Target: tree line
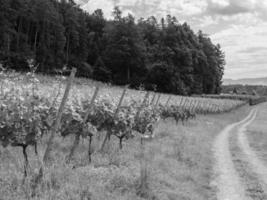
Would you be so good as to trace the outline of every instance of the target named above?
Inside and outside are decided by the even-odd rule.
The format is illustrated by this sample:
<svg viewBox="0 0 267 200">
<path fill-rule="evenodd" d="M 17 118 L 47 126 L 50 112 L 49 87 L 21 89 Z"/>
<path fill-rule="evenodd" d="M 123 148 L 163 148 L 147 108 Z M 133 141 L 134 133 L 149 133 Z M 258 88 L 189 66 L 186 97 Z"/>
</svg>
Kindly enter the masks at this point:
<svg viewBox="0 0 267 200">
<path fill-rule="evenodd" d="M 146 89 L 169 93 L 188 95 L 206 93 L 219 93 L 221 89 L 221 83 L 225 62 L 224 54 L 219 44 L 215 45 L 207 35 L 200 31 L 196 34 L 187 23 L 181 23 L 173 16 L 168 15 L 160 20 L 153 16 L 136 20 L 132 14 L 124 16 L 119 8 L 115 7 L 113 11 L 113 19 L 106 19 L 100 9 L 91 14 L 84 11 L 72 0 L 0 0 L 0 62 L 16 70 L 22 71 L 28 69 L 27 61 L 32 58 L 38 66 L 38 71 L 44 73 L 53 73 L 64 68 L 77 67 L 78 75 L 109 83 L 120 85 L 129 84 L 133 89 L 141 86 Z"/>
<path fill-rule="evenodd" d="M 267 96 L 267 86 L 265 85 L 247 85 L 236 84 L 232 85 L 224 85 L 223 84 L 221 93 L 232 94 L 239 94 L 239 95 L 243 94 L 248 95 L 252 95 Z"/>
</svg>

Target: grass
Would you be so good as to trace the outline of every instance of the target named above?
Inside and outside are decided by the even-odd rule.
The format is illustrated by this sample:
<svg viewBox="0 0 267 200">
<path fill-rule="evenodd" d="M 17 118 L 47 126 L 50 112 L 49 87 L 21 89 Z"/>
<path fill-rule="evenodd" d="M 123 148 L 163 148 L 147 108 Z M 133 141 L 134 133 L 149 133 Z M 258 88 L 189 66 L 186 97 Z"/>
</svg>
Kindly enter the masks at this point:
<svg viewBox="0 0 267 200">
<path fill-rule="evenodd" d="M 239 146 L 238 141 L 237 134 L 232 134 L 230 138 L 230 148 L 233 161 L 235 167 L 239 175 L 245 189 L 247 195 L 252 199 L 266 199 L 267 197 L 265 190 L 265 186 L 260 179 L 260 177 L 253 171 L 251 164 L 247 160 L 246 156 L 242 150 Z M 257 109 L 258 113 L 255 119 L 247 128 L 245 133 L 248 137 L 249 142 L 251 147 L 255 150 L 258 155 L 260 159 L 267 161 L 266 157 L 267 147 L 267 137 L 266 133 L 267 129 L 265 123 L 267 111 L 267 104 L 266 103 L 262 104 L 259 104 Z"/>
<path fill-rule="evenodd" d="M 220 130 L 228 124 L 243 118 L 248 111 L 248 107 L 243 107 L 230 113 L 215 115 L 198 116 L 196 120 L 187 121 L 184 126 L 171 120 L 161 121 L 158 125 L 154 139 L 146 144 L 143 159 L 140 149 L 140 138 L 136 137 L 124 143 L 123 149 L 119 150 L 118 140 L 113 137 L 102 153 L 98 151 L 105 134 L 100 134 L 94 138 L 93 147 L 92 164 L 88 160 L 87 152 L 88 140 L 83 140 L 76 151 L 75 158 L 69 165 L 65 165 L 65 158 L 69 151 L 74 138 L 70 136 L 64 139 L 56 137 L 53 147 L 53 165 L 45 169 L 43 182 L 38 186 L 35 198 L 31 196 L 33 189 L 32 185 L 39 169 L 39 162 L 32 149 L 28 149 L 30 166 L 29 171 L 29 176 L 23 183 L 23 157 L 20 149 L 11 147 L 5 149 L 0 146 L 0 200 L 26 200 L 30 199 L 55 200 L 61 199 L 68 200 L 137 200 L 141 199 L 162 200 L 186 199 L 197 200 L 215 199 L 215 194 L 210 184 L 212 177 L 212 164 L 213 160 L 211 150 L 213 139 Z M 100 98 L 107 98 L 117 103 L 123 88 L 83 79 L 75 79 L 75 83 L 72 88 L 71 99 L 83 100 L 88 99 L 93 95 L 94 86 L 101 85 Z M 54 77 L 39 76 L 38 91 L 44 95 L 53 97 L 56 93 L 59 83 Z M 147 189 L 144 195 L 140 187 L 140 179 L 141 161 L 145 161 Z M 142 99 L 145 92 L 134 90 L 128 90 L 124 103 L 131 99 Z M 227 100 L 217 100 L 198 98 L 193 99 L 207 103 L 227 104 Z M 39 145 L 39 157 L 42 158 L 48 137 L 47 135 Z M 28 87 L 28 83 L 22 79 L 13 82 L 15 88 L 20 87 Z M 172 96 L 170 104 L 178 104 L 181 100 L 181 96 Z M 166 103 L 168 95 L 161 94 L 161 103 Z M 10 88 L 10 82 L 3 85 Z M 63 94 L 64 84 L 61 89 Z"/>
<path fill-rule="evenodd" d="M 239 120 L 245 116 L 249 109 L 246 106 L 232 112 L 219 115 L 214 115 L 198 116 L 196 120 L 186 122 L 184 126 L 180 124 L 176 125 L 172 120 L 161 121 L 156 130 L 155 138 L 151 142 L 146 142 L 145 149 L 145 157 L 147 168 L 147 191 L 146 195 L 140 195 L 140 163 L 141 159 L 140 144 L 140 138 L 137 137 L 126 142 L 122 150 L 119 150 L 118 141 L 113 137 L 103 153 L 97 151 L 103 139 L 103 134 L 98 138 L 96 137 L 93 142 L 94 153 L 92 157 L 92 163 L 88 164 L 87 153 L 87 140 L 82 141 L 75 155 L 75 159 L 70 165 L 66 165 L 64 161 L 73 140 L 71 136 L 64 139 L 57 137 L 53 147 L 53 165 L 45 170 L 44 179 L 37 192 L 37 196 L 31 198 L 33 176 L 37 173 L 38 165 L 38 161 L 34 153 L 33 149 L 28 150 L 30 159 L 30 176 L 22 185 L 23 169 L 23 158 L 20 149 L 8 147 L 7 149 L 0 148 L 0 199 L 7 200 L 41 199 L 44 200 L 60 199 L 69 200 L 73 199 L 82 200 L 139 200 L 143 199 L 160 200 L 176 200 L 181 199 L 200 200 L 215 199 L 215 192 L 210 185 L 212 178 L 212 166 L 213 160 L 211 150 L 213 139 L 222 128 L 228 124 Z M 42 157 L 46 144 L 46 137 L 42 142 L 39 146 L 39 151 Z"/>
<path fill-rule="evenodd" d="M 97 99 L 102 99 L 109 100 L 117 104 L 118 104 L 121 95 L 124 88 L 119 86 L 115 86 L 108 84 L 88 79 L 82 78 L 75 78 L 70 93 L 68 102 L 70 105 L 72 101 L 79 103 L 82 101 L 89 101 L 92 97 L 96 86 L 100 86 L 100 91 Z M 198 101 L 204 110 L 210 109 L 210 105 L 217 105 L 221 108 L 227 110 L 225 109 L 231 108 L 241 102 L 234 100 L 217 99 L 197 97 L 186 97 L 189 102 L 185 103 L 185 97 L 181 96 L 177 95 L 164 94 L 161 92 L 159 102 L 163 105 L 165 105 L 171 95 L 169 105 L 180 105 L 181 101 L 183 106 L 189 108 L 190 106 L 189 101 L 193 101 L 195 105 Z M 36 77 L 40 82 L 36 84 L 38 89 L 37 90 L 40 95 L 53 99 L 56 95 L 60 87 L 60 97 L 62 97 L 65 87 L 66 78 L 63 80 L 61 76 L 55 77 L 44 75 L 37 74 Z M 14 81 L 11 77 L 11 81 L 7 82 L 0 80 L 0 86 L 4 88 L 6 87 L 25 88 L 31 90 L 31 85 L 24 74 L 17 74 Z M 146 91 L 130 89 L 128 89 L 126 94 L 123 100 L 122 106 L 126 104 L 133 99 L 142 101 L 145 95 Z M 149 97 L 150 101 L 153 99 L 154 95 L 152 91 Z M 62 100 L 58 97 L 58 101 Z M 159 93 L 156 94 L 159 95 Z"/>
<path fill-rule="evenodd" d="M 245 190 L 247 196 L 248 196 L 252 199 L 266 199 L 267 197 L 267 196 L 264 191 L 264 187 L 262 187 L 261 181 L 260 181 L 258 176 L 257 175 L 252 169 L 250 163 L 247 162 L 246 157 L 243 152 L 240 148 L 238 142 L 237 134 L 231 134 L 230 139 L 230 149 L 233 162 L 236 170 L 239 176 Z"/>
<path fill-rule="evenodd" d="M 263 161 L 267 162 L 267 128 L 266 124 L 267 108 L 267 104 L 265 103 L 259 106 L 257 115 L 255 120 L 248 126 L 247 131 L 248 141 L 250 142 L 250 146 L 256 151 L 260 159 L 265 160 Z"/>
</svg>

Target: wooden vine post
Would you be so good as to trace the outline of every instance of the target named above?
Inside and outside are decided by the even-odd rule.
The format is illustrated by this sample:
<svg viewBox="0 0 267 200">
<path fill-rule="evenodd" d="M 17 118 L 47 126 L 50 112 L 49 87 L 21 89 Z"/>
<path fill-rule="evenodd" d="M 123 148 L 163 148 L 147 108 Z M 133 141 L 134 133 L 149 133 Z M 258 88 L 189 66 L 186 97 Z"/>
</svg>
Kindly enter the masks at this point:
<svg viewBox="0 0 267 200">
<path fill-rule="evenodd" d="M 114 117 L 114 119 L 117 117 L 118 113 L 123 101 L 125 95 L 128 87 L 128 85 L 126 86 L 125 87 L 121 96 L 118 104 L 113 117 Z M 107 140 L 110 140 L 111 134 L 111 133 L 112 132 L 108 131 L 107 130 L 106 135 L 100 149 L 100 151 L 103 151 L 104 148 L 106 143 L 107 143 Z"/>
<path fill-rule="evenodd" d="M 216 109 L 215 104 L 212 104 L 212 109 L 214 113 L 216 113 Z"/>
<path fill-rule="evenodd" d="M 189 106 L 188 110 L 191 111 L 191 107 L 193 102 L 193 100 L 189 100 Z"/>
<path fill-rule="evenodd" d="M 147 95 L 145 95 L 142 103 L 137 112 L 135 116 L 135 119 L 138 119 L 140 115 L 140 113 L 144 106 L 149 96 L 150 92 L 148 90 L 146 94 Z"/>
<path fill-rule="evenodd" d="M 221 112 L 219 105 L 215 104 L 216 112 L 219 113 Z"/>
<path fill-rule="evenodd" d="M 192 99 L 192 102 L 190 108 L 190 112 L 193 112 L 194 110 L 195 104 L 196 104 L 194 99 L 193 101 Z"/>
<path fill-rule="evenodd" d="M 203 102 L 200 102 L 199 105 L 199 113 L 203 114 L 203 106 L 202 108 Z"/>
<path fill-rule="evenodd" d="M 200 111 L 200 107 L 199 109 L 200 105 L 200 102 L 198 100 L 196 107 L 196 113 L 199 113 Z"/>
<path fill-rule="evenodd" d="M 140 151 L 141 149 L 140 156 L 140 194 L 143 196 L 145 196 L 147 192 L 147 186 L 148 188 L 147 181 L 147 162 L 145 156 L 145 151 L 146 151 L 145 147 L 145 143 L 146 137 L 142 135 L 141 137 L 140 146 Z M 139 118 L 141 111 L 145 105 L 146 102 L 149 96 L 149 92 L 148 91 L 144 97 L 143 101 L 137 112 L 135 118 L 137 122 L 138 117 Z"/>
<path fill-rule="evenodd" d="M 182 108 L 186 108 L 186 107 L 188 100 L 186 97 L 185 100 L 182 106 Z"/>
<path fill-rule="evenodd" d="M 171 95 L 170 94 L 166 102 L 165 106 L 169 106 L 168 105 L 171 99 Z"/>
<path fill-rule="evenodd" d="M 195 114 L 197 114 L 198 113 L 198 109 L 199 101 L 196 100 L 196 103 L 194 109 Z"/>
<path fill-rule="evenodd" d="M 151 102 L 152 106 L 153 105 L 156 98 L 157 93 L 155 91 Z"/>
<path fill-rule="evenodd" d="M 86 113 L 83 119 L 82 126 L 83 127 L 85 127 L 87 120 L 92 108 L 94 105 L 94 103 L 99 91 L 99 86 L 97 86 L 95 90 L 91 100 L 88 108 L 87 109 Z M 75 135 L 75 139 L 72 146 L 69 154 L 67 158 L 66 162 L 69 163 L 73 157 L 75 150 L 78 146 L 80 141 L 80 134 L 82 133 L 79 133 Z M 92 137 L 90 134 L 89 139 L 89 144 L 88 153 L 89 161 L 91 161 L 91 147 Z"/>
<path fill-rule="evenodd" d="M 121 106 L 126 93 L 128 86 L 125 86 L 125 87 L 121 96 L 118 104 L 116 110 L 114 114 L 115 119 L 116 118 L 119 110 Z"/>
<path fill-rule="evenodd" d="M 159 94 L 156 102 L 155 107 L 157 107 L 159 103 L 161 95 L 162 94 Z"/>
<path fill-rule="evenodd" d="M 76 68 L 72 68 L 71 74 L 67 83 L 65 91 L 59 109 L 57 113 L 55 122 L 53 127 L 52 128 L 51 133 L 47 146 L 43 159 L 44 164 L 47 164 L 49 160 L 50 162 L 51 157 L 52 147 L 54 138 L 58 129 L 59 128 L 61 119 L 65 104 L 66 104 L 68 98 L 72 83 L 76 73 Z"/>
<path fill-rule="evenodd" d="M 183 102 L 183 98 L 182 96 L 180 103 L 179 102 L 179 107 L 181 107 Z"/>
<path fill-rule="evenodd" d="M 194 110 L 195 113 L 199 113 L 198 112 L 199 101 L 196 101 L 195 107 Z"/>
<path fill-rule="evenodd" d="M 204 114 L 208 114 L 207 108 L 208 104 L 206 103 L 205 105 L 205 102 L 202 102 L 202 106 Z"/>
<path fill-rule="evenodd" d="M 213 105 L 214 104 L 210 103 L 210 112 L 213 113 L 214 112 Z"/>
<path fill-rule="evenodd" d="M 214 105 L 215 104 L 211 103 L 211 112 L 214 113 L 215 112 Z"/>
<path fill-rule="evenodd" d="M 53 124 L 51 131 L 51 133 L 44 156 L 41 162 L 41 159 L 40 161 L 41 167 L 40 167 L 38 175 L 34 178 L 32 188 L 32 192 L 31 196 L 33 197 L 36 195 L 36 191 L 37 187 L 40 183 L 43 177 L 43 165 L 47 165 L 50 164 L 51 159 L 51 155 L 53 143 L 54 138 L 59 127 L 63 111 L 68 98 L 71 87 L 72 84 L 77 70 L 75 69 L 77 68 L 72 68 L 72 70 L 66 86 L 66 87 L 60 106 L 57 113 L 55 121 Z"/>
</svg>

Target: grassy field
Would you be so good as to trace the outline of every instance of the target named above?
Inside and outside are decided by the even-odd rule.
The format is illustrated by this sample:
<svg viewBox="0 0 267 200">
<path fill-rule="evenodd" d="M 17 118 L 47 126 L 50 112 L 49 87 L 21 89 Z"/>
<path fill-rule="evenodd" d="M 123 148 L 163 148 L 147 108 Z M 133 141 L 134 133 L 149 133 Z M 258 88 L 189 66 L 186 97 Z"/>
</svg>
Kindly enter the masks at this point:
<svg viewBox="0 0 267 200">
<path fill-rule="evenodd" d="M 30 78 L 29 78 L 23 74 L 15 74 L 10 76 L 12 77 L 14 76 L 17 78 L 8 78 L 8 76 L 0 79 L 1 88 L 6 88 L 7 91 L 11 86 L 17 89 L 26 90 L 30 90 L 34 82 L 37 92 L 41 95 L 51 99 L 55 97 L 59 92 L 59 96 L 62 97 L 64 92 L 65 86 L 66 81 L 68 77 L 58 76 L 54 77 L 42 75 L 35 75 L 34 81 Z M 72 104 L 73 101 L 79 102 L 89 100 L 92 98 L 96 86 L 100 86 L 100 91 L 97 100 L 108 100 L 116 104 L 118 104 L 121 95 L 124 87 L 110 85 L 104 83 L 82 78 L 75 78 L 72 87 L 69 98 L 69 104 Z M 208 110 L 212 106 L 221 111 L 231 110 L 237 106 L 243 104 L 243 102 L 238 100 L 205 98 L 197 97 L 186 97 L 177 95 L 163 94 L 151 92 L 149 96 L 150 102 L 156 94 L 156 101 L 159 97 L 159 104 L 165 105 L 170 97 L 168 104 L 171 105 L 180 105 L 182 102 L 182 106 L 187 107 L 193 106 L 188 103 L 192 101 L 193 104 L 199 104 L 203 110 Z M 141 87 L 140 90 L 128 89 L 126 94 L 123 100 L 122 106 L 128 104 L 132 99 L 142 101 L 145 95 L 146 91 L 143 91 Z M 58 98 L 59 101 L 62 98 Z"/>
<path fill-rule="evenodd" d="M 139 140 L 135 139 L 127 142 L 122 151 L 119 151 L 117 143 L 111 139 L 112 141 L 106 149 L 104 153 L 94 153 L 92 163 L 88 165 L 86 157 L 86 142 L 80 145 L 75 157 L 75 161 L 78 167 L 72 170 L 72 165 L 66 165 L 64 161 L 64 157 L 70 146 L 72 138 L 56 138 L 53 155 L 55 159 L 51 168 L 45 170 L 44 181 L 40 187 L 38 193 L 35 199 L 95 199 L 99 200 L 110 199 L 132 199 L 156 199 L 163 200 L 184 199 L 201 200 L 214 199 L 214 192 L 209 184 L 212 178 L 211 166 L 212 167 L 211 147 L 213 139 L 216 135 L 225 125 L 241 119 L 248 111 L 249 107 L 243 107 L 238 110 L 226 114 L 199 116 L 197 120 L 187 122 L 184 126 L 180 124 L 176 125 L 173 121 L 168 120 L 160 123 L 156 131 L 156 137 L 146 145 L 146 151 L 145 156 L 147 161 L 148 191 L 148 196 L 140 197 L 139 193 L 140 177 L 140 149 Z M 37 168 L 38 163 L 32 149 L 30 152 L 31 174 L 24 184 L 22 184 L 23 170 L 23 158 L 19 149 L 9 147 L 6 149 L 1 148 L 0 155 L 0 199 L 6 200 L 25 199 L 30 199 L 32 179 Z M 98 138 L 92 143 L 96 150 L 102 138 Z M 40 153 L 42 156 L 45 146 L 45 138 L 40 146 Z"/>
<path fill-rule="evenodd" d="M 258 113 L 254 122 L 249 126 L 247 130 L 248 140 L 250 141 L 250 145 L 258 154 L 260 158 L 267 162 L 267 128 L 266 124 L 267 108 L 267 104 L 265 103 L 264 102 L 258 109 Z"/>
<path fill-rule="evenodd" d="M 267 189 L 266 185 L 262 179 L 262 175 L 258 173 L 259 171 L 263 173 L 265 172 L 261 168 L 258 172 L 258 167 L 254 166 L 261 166 L 265 168 L 267 161 L 266 157 L 267 147 L 267 139 L 266 130 L 267 132 L 266 124 L 267 104 L 263 103 L 256 106 L 257 114 L 254 120 L 245 129 L 243 134 L 245 135 L 246 141 L 248 141 L 248 146 L 244 152 L 244 147 L 242 147 L 240 136 L 241 132 L 235 131 L 230 137 L 230 149 L 232 158 L 235 168 L 238 173 L 246 194 L 250 199 L 267 199 Z M 245 153 L 249 150 L 249 154 Z M 260 164 L 256 163 L 260 161 Z"/>
<path fill-rule="evenodd" d="M 190 108 L 192 102 L 199 105 L 202 110 L 221 112 L 232 110 L 231 112 L 218 114 L 198 115 L 196 119 L 192 119 L 184 123 L 177 123 L 171 119 L 161 120 L 155 124 L 154 138 L 143 145 L 140 144 L 140 137 L 135 137 L 125 142 L 122 151 L 119 147 L 117 138 L 113 135 L 103 151 L 99 151 L 101 144 L 106 134 L 98 134 L 93 137 L 92 148 L 92 163 L 88 159 L 88 139 L 83 139 L 75 152 L 74 159 L 71 163 L 66 164 L 66 157 L 69 152 L 75 136 L 73 134 L 66 137 L 56 135 L 52 148 L 52 166 L 44 168 L 42 182 L 34 189 L 36 179 L 45 150 L 47 146 L 49 135 L 44 135 L 42 139 L 38 141 L 38 157 L 32 148 L 27 148 L 29 159 L 28 176 L 24 180 L 24 161 L 21 148 L 9 146 L 4 148 L 0 145 L 0 200 L 49 199 L 77 199 L 86 200 L 91 199 L 102 200 L 106 199 L 123 200 L 131 200 L 146 199 L 161 200 L 186 199 L 199 200 L 214 199 L 215 192 L 210 185 L 212 178 L 212 166 L 213 162 L 211 148 L 214 137 L 225 126 L 244 117 L 250 108 L 246 106 L 237 109 L 233 109 L 243 104 L 241 101 L 185 97 L 172 95 L 169 105 L 183 106 Z M 12 95 L 20 96 L 20 92 L 25 91 L 38 94 L 43 97 L 52 99 L 59 94 L 58 103 L 59 105 L 65 86 L 66 80 L 61 77 L 51 77 L 41 76 L 29 77 L 19 74 L 15 78 L 9 77 L 1 81 L 1 92 L 2 98 L 11 91 Z M 123 88 L 83 79 L 75 79 L 70 94 L 66 107 L 71 107 L 75 103 L 79 105 L 81 101 L 90 99 L 96 86 L 101 87 L 97 102 L 104 99 L 117 104 L 121 95 Z M 122 105 L 126 105 L 133 99 L 141 102 L 146 92 L 128 89 Z M 160 104 L 165 105 L 169 98 L 168 94 L 156 94 L 158 99 Z M 155 95 L 150 94 L 149 98 L 150 102 Z M 18 98 L 22 102 L 26 100 Z"/>
</svg>

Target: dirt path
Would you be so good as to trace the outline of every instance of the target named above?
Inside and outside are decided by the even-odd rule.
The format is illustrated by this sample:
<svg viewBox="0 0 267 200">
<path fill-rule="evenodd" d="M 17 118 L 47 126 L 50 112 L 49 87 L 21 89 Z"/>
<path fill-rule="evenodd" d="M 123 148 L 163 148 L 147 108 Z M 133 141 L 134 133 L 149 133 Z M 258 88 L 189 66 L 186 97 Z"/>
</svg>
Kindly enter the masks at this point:
<svg viewBox="0 0 267 200">
<path fill-rule="evenodd" d="M 217 189 L 217 200 L 246 200 L 250 199 L 245 195 L 245 190 L 242 183 L 241 183 L 233 163 L 229 146 L 229 135 L 236 130 L 243 129 L 243 126 L 249 123 L 255 114 L 255 110 L 252 110 L 246 118 L 239 122 L 229 125 L 219 134 L 215 140 L 213 150 L 214 150 L 215 162 L 214 168 L 215 176 L 214 184 Z"/>
<path fill-rule="evenodd" d="M 265 189 L 267 185 L 267 168 L 263 162 L 263 161 L 259 159 L 255 151 L 253 151 L 249 144 L 246 133 L 246 127 L 255 119 L 256 115 L 256 112 L 251 119 L 247 123 L 243 125 L 241 129 L 239 129 L 238 134 L 238 139 L 239 145 L 245 155 L 247 160 L 250 165 L 252 170 L 256 173 L 261 181 L 265 184 Z M 267 192 L 266 190 L 265 192 Z"/>
</svg>

